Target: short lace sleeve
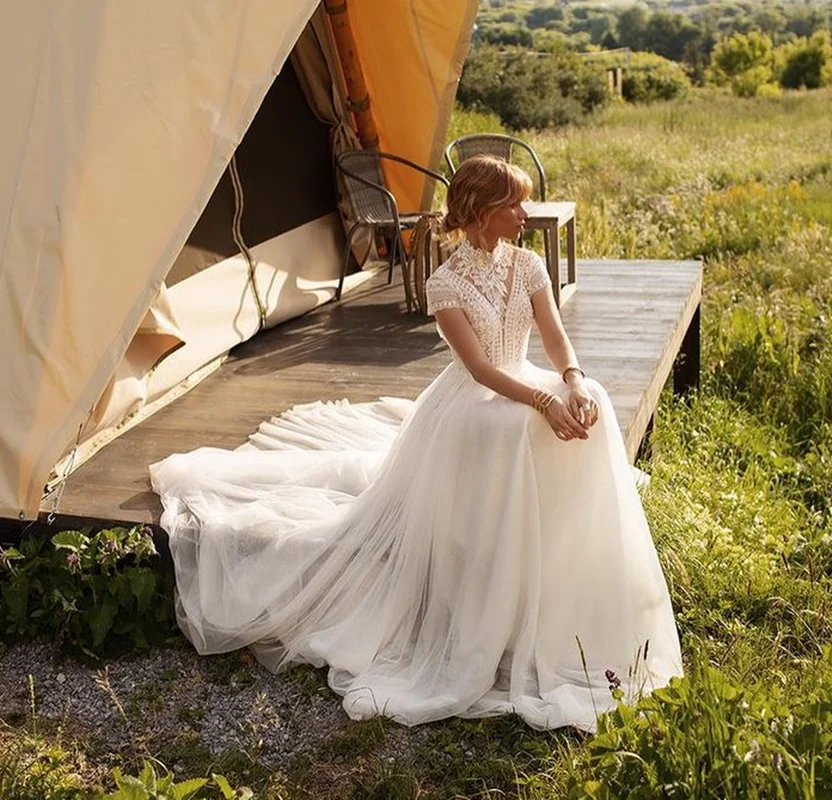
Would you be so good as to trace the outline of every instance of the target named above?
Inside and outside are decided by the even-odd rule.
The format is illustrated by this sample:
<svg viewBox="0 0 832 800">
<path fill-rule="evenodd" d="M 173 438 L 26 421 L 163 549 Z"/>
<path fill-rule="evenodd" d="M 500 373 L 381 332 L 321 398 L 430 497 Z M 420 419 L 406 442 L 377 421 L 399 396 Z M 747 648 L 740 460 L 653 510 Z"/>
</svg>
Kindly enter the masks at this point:
<svg viewBox="0 0 832 800">
<path fill-rule="evenodd" d="M 527 289 L 529 296 L 533 295 L 537 290 L 553 285 L 545 264 L 542 258 L 537 254 L 530 251 L 530 257 L 527 263 Z"/>
<path fill-rule="evenodd" d="M 439 270 L 428 278 L 425 285 L 427 300 L 427 313 L 432 316 L 438 311 L 449 308 L 456 308 L 462 306 L 459 294 L 449 277 L 444 271 Z"/>
</svg>

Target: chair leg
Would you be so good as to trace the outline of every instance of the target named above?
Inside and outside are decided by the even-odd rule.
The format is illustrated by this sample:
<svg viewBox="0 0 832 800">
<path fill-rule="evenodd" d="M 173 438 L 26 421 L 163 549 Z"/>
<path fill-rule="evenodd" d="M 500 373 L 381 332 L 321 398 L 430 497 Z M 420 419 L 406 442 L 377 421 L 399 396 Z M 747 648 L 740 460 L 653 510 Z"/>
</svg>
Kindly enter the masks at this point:
<svg viewBox="0 0 832 800">
<path fill-rule="evenodd" d="M 402 275 L 404 285 L 407 311 L 409 314 L 412 310 L 413 303 L 409 276 L 409 271 L 407 253 L 401 235 L 401 231 L 396 231 L 396 237 L 400 255 Z"/>
<path fill-rule="evenodd" d="M 388 272 L 388 276 L 387 281 L 388 285 L 392 283 L 394 269 L 396 257 L 397 243 L 397 237 L 393 236 L 389 245 Z"/>
<path fill-rule="evenodd" d="M 360 227 L 360 223 L 354 223 L 348 233 L 345 247 L 345 251 L 339 281 L 335 296 L 335 300 L 340 300 L 342 293 L 344 282 L 351 252 L 351 245 L 355 234 Z"/>
</svg>

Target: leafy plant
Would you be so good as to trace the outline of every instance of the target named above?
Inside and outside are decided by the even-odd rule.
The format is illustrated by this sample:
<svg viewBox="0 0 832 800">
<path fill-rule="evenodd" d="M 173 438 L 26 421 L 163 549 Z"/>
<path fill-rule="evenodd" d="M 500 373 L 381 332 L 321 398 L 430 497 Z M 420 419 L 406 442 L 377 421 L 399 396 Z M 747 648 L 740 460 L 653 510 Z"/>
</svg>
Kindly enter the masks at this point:
<svg viewBox="0 0 832 800">
<path fill-rule="evenodd" d="M 0 549 L 0 636 L 7 640 L 47 635 L 90 656 L 97 657 L 131 648 L 145 650 L 152 643 L 160 643 L 175 632 L 172 597 L 173 577 L 158 570 L 154 560 L 157 555 L 149 527 L 106 529 L 92 535 L 90 529 L 60 532 L 48 540 L 31 535 L 23 539 L 19 548 Z"/>
<path fill-rule="evenodd" d="M 197 797 L 203 798 L 212 797 L 228 800 L 251 800 L 253 793 L 249 788 L 233 789 L 227 779 L 223 775 L 212 774 L 211 779 L 197 778 L 176 782 L 173 774 L 167 771 L 162 775 L 157 775 L 155 768 L 151 762 L 146 760 L 138 776 L 124 775 L 119 768 L 113 769 L 113 778 L 118 788 L 115 792 L 105 795 L 104 800 L 190 800 Z M 214 790 L 206 794 L 205 790 Z"/>
<path fill-rule="evenodd" d="M 770 37 L 757 31 L 753 31 L 747 34 L 737 33 L 718 42 L 713 50 L 710 71 L 711 80 L 718 85 L 729 85 L 733 93 L 740 97 L 754 97 L 761 87 L 771 81 L 774 75 L 774 64 L 773 45 Z"/>
<path fill-rule="evenodd" d="M 817 797 L 832 784 L 832 704 L 825 698 L 810 696 L 792 702 L 776 688 L 756 683 L 744 686 L 729 679 L 725 674 L 696 658 L 686 678 L 677 678 L 633 705 L 623 705 L 599 718 L 598 734 L 587 742 L 584 754 L 592 778 L 572 780 L 568 800 L 626 797 L 638 800 L 665 798 L 794 798 Z M 832 649 L 827 646 L 826 659 L 832 657 Z"/>
<path fill-rule="evenodd" d="M 587 113 L 604 105 L 610 99 L 605 76 L 601 69 L 588 64 L 572 53 L 531 53 L 521 48 L 509 48 L 504 50 L 484 45 L 474 49 L 467 60 L 460 83 L 458 98 L 462 106 L 477 111 L 489 111 L 497 114 L 505 126 L 515 129 L 530 128 L 542 129 L 580 121 Z"/>
</svg>

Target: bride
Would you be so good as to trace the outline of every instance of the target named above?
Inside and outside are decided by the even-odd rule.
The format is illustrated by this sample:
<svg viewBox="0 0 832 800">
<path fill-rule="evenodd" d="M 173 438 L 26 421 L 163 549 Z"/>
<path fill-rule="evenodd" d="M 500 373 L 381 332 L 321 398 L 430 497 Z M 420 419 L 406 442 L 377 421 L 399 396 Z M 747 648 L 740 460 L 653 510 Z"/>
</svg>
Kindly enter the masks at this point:
<svg viewBox="0 0 832 800">
<path fill-rule="evenodd" d="M 680 649 L 670 599 L 610 399 L 601 384 L 583 374 L 560 320 L 547 271 L 536 253 L 510 245 L 522 228 L 531 181 L 519 168 L 493 158 L 479 157 L 463 162 L 450 184 L 445 228 L 462 236 L 458 249 L 427 281 L 428 306 L 454 358 L 415 401 L 386 397 L 372 403 L 316 403 L 299 406 L 262 424 L 248 443 L 234 452 L 207 447 L 151 465 L 151 483 L 161 498 L 177 579 L 176 606 L 179 627 L 202 655 L 248 646 L 271 671 L 301 662 L 328 667 L 328 681 L 353 719 L 382 714 L 409 726 L 451 716 L 478 717 L 515 712 L 537 730 L 568 725 L 593 732 L 597 714 L 616 705 L 609 684 L 620 685 L 628 698 L 650 691 L 682 673 Z M 539 369 L 526 359 L 531 323 L 535 323 L 554 370 Z"/>
</svg>

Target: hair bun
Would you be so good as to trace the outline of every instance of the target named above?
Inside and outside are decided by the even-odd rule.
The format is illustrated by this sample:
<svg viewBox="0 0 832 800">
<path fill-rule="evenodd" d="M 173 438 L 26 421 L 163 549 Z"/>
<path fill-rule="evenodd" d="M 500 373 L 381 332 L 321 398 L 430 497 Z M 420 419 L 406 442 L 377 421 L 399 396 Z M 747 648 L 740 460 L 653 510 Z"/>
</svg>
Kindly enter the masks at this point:
<svg viewBox="0 0 832 800">
<path fill-rule="evenodd" d="M 453 212 L 449 210 L 441 217 L 440 222 L 442 232 L 446 233 L 450 233 L 462 227 L 457 217 Z"/>
</svg>

